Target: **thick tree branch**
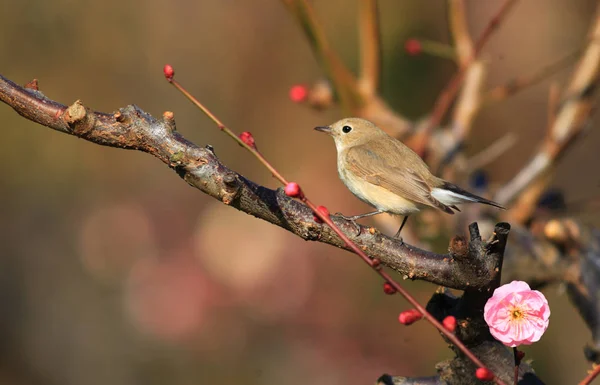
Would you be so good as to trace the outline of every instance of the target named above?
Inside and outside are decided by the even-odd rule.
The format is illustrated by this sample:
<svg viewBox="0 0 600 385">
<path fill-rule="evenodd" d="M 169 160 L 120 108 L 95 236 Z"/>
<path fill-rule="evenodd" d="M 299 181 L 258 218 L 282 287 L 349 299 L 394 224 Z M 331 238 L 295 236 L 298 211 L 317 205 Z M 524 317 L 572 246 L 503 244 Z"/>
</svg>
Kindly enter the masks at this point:
<svg viewBox="0 0 600 385">
<path fill-rule="evenodd" d="M 0 99 L 25 118 L 61 132 L 76 136 L 97 144 L 146 152 L 156 157 L 173 169 L 190 185 L 230 206 L 281 227 L 307 240 L 318 241 L 347 249 L 344 243 L 331 229 L 314 221 L 312 211 L 303 204 L 288 197 L 280 190 L 272 190 L 256 184 L 221 164 L 210 148 L 202 148 L 188 141 L 176 131 L 172 112 L 166 112 L 159 121 L 135 106 L 126 107 L 113 114 L 100 113 L 89 110 L 79 101 L 68 107 L 47 98 L 39 91 L 18 86 L 0 75 Z M 464 253 L 460 250 L 455 250 L 448 254 L 437 254 L 422 250 L 386 236 L 371 228 L 361 226 L 359 235 L 351 223 L 334 216 L 333 221 L 352 238 L 368 255 L 377 257 L 384 264 L 402 274 L 405 278 L 418 279 L 461 290 L 468 288 L 478 289 L 486 287 L 495 275 L 494 267 L 483 248 L 475 249 Z"/>
</svg>

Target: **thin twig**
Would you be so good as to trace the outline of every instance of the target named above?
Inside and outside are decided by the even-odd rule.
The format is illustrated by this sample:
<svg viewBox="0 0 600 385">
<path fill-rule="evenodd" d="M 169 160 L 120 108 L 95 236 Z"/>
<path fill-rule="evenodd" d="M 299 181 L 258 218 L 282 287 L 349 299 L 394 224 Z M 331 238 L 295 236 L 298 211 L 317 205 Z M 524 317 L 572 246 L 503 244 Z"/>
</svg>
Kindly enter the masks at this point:
<svg viewBox="0 0 600 385">
<path fill-rule="evenodd" d="M 454 43 L 459 65 L 460 67 L 464 67 L 468 65 L 474 55 L 474 45 L 468 30 L 466 19 L 466 13 L 465 0 L 448 0 L 448 14 L 450 30 L 453 37 Z"/>
<path fill-rule="evenodd" d="M 318 217 L 338 235 L 355 254 L 356 254 L 399 293 L 413 306 L 423 315 L 425 319 L 435 327 L 478 367 L 486 367 L 483 363 L 459 340 L 455 334 L 449 331 L 430 313 L 404 288 L 391 277 L 383 268 L 378 258 L 372 259 L 368 256 L 353 242 L 352 242 L 342 230 L 334 224 L 329 215 L 322 213 L 303 193 L 298 198 L 313 210 L 314 215 Z M 174 79 L 168 80 L 194 104 L 199 108 L 216 124 L 218 128 L 239 143 L 260 161 L 273 175 L 277 180 L 285 186 L 289 183 L 260 153 L 256 148 L 246 144 L 232 131 L 227 127 L 199 101 L 188 92 Z M 494 375 L 494 381 L 498 384 L 506 384 L 499 378 Z"/>
<path fill-rule="evenodd" d="M 597 43 L 600 39 L 600 6 L 599 4 L 591 30 L 588 45 L 573 74 L 562 103 L 552 122 L 548 123 L 548 130 L 545 140 L 536 155 L 521 170 L 512 180 L 496 193 L 495 201 L 505 205 L 517 198 L 531 185 L 535 183 L 542 175 L 549 173 L 559 157 L 563 155 L 583 130 L 591 115 L 593 108 L 592 97 L 595 93 L 600 71 L 600 47 Z M 518 203 L 512 207 L 519 211 L 526 211 L 528 205 L 536 200 L 528 199 L 524 205 Z M 541 193 L 542 189 L 536 186 L 535 190 Z M 544 182 L 544 186 L 551 179 L 547 178 Z"/>
<path fill-rule="evenodd" d="M 305 0 L 282 0 L 284 4 L 297 19 L 305 33 L 316 57 L 321 63 L 335 90 L 338 95 L 342 109 L 348 114 L 363 104 L 362 96 L 357 91 L 356 78 L 342 62 L 338 56 L 331 48 L 323 30 L 318 22 L 313 7 Z"/>
<path fill-rule="evenodd" d="M 466 174 L 469 174 L 474 171 L 483 168 L 497 159 L 513 146 L 514 146 L 517 140 L 517 136 L 514 132 L 509 132 L 499 139 L 493 142 L 490 146 L 468 159 L 467 163 Z"/>
<path fill-rule="evenodd" d="M 446 166 L 453 162 L 456 157 L 460 155 L 464 158 L 462 151 L 464 147 L 466 139 L 471 129 L 473 121 L 481 106 L 481 93 L 486 73 L 486 69 L 484 64 L 481 60 L 477 60 L 468 67 L 466 72 L 466 76 L 457 105 L 453 113 L 451 130 L 453 135 L 449 135 L 448 141 L 453 144 L 441 158 L 437 167 L 437 174 L 442 174 Z"/>
<path fill-rule="evenodd" d="M 485 99 L 485 104 L 501 101 L 506 99 L 529 87 L 533 86 L 539 83 L 557 73 L 573 63 L 573 62 L 581 53 L 581 48 L 552 63 L 533 74 L 528 76 L 524 76 L 518 77 L 510 81 L 503 85 L 498 86 L 488 91 L 484 97 Z"/>
<path fill-rule="evenodd" d="M 588 374 L 579 384 L 580 385 L 587 385 L 591 383 L 600 373 L 600 365 L 594 365 L 593 368 Z"/>
<path fill-rule="evenodd" d="M 457 72 L 452 76 L 447 85 L 439 95 L 434 105 L 433 110 L 429 119 L 420 132 L 416 134 L 414 139 L 411 140 L 410 146 L 420 154 L 424 154 L 426 146 L 429 140 L 432 130 L 439 126 L 460 88 L 466 74 L 466 70 L 470 64 L 479 54 L 489 39 L 517 0 L 505 0 L 503 4 L 489 22 L 475 44 L 473 55 L 467 63 L 459 68 Z"/>
<path fill-rule="evenodd" d="M 378 88 L 380 79 L 381 61 L 380 32 L 377 0 L 360 0 L 359 17 L 360 56 L 361 64 L 361 73 L 359 79 L 359 85 L 364 95 L 374 95 Z"/>
</svg>

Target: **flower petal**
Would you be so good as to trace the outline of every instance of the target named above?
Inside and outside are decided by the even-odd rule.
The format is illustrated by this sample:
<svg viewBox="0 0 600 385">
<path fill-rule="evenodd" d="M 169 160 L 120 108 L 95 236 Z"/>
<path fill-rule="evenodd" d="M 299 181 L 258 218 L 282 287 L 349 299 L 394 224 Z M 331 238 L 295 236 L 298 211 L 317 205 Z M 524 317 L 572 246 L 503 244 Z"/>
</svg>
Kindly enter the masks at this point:
<svg viewBox="0 0 600 385">
<path fill-rule="evenodd" d="M 509 294 L 518 292 L 527 291 L 531 290 L 529 286 L 526 282 L 522 281 L 512 281 L 512 282 L 501 286 L 495 289 L 494 293 L 492 297 L 500 297 L 502 298 Z"/>
<path fill-rule="evenodd" d="M 484 308 L 484 318 L 490 329 L 492 336 L 506 345 L 513 347 L 523 344 L 528 345 L 539 340 L 547 328 L 549 323 L 550 310 L 546 299 L 541 292 L 530 289 L 526 282 L 514 281 L 495 290 L 493 296 L 489 299 Z"/>
</svg>

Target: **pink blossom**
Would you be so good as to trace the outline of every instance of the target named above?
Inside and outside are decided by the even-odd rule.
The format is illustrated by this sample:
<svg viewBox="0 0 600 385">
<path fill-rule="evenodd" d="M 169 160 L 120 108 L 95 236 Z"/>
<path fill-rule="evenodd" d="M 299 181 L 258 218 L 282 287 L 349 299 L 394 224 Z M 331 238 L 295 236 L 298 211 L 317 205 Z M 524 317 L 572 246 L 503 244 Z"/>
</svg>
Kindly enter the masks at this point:
<svg viewBox="0 0 600 385">
<path fill-rule="evenodd" d="M 536 290 L 531 290 L 528 284 L 522 281 L 514 281 L 496 289 L 493 295 L 487 302 L 484 309 L 484 318 L 490 329 L 490 333 L 498 340 L 507 346 L 514 347 L 523 344 L 528 345 L 539 340 L 549 325 L 550 308 L 547 301 L 543 294 Z"/>
</svg>

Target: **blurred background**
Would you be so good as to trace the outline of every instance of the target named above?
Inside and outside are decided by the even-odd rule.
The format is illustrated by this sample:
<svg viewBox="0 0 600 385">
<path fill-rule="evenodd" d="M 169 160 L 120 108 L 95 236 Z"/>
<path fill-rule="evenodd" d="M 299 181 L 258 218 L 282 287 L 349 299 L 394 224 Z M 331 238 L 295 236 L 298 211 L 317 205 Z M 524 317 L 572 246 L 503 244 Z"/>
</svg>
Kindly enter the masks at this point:
<svg viewBox="0 0 600 385">
<path fill-rule="evenodd" d="M 452 355 L 434 329 L 423 321 L 407 328 L 398 324 L 396 315 L 409 306 L 397 297 L 382 296 L 380 279 L 351 254 L 318 243 L 310 243 L 222 204 L 189 187 L 161 162 L 145 154 L 103 147 L 30 123 L 0 104 L 0 251 L 0 384 L 122 385 L 139 384 L 372 384 L 382 374 L 433 375 L 435 363 Z M 335 212 L 359 214 L 368 208 L 351 195 L 337 178 L 333 141 L 314 132 L 312 128 L 341 118 L 339 109 L 318 112 L 290 102 L 288 92 L 293 84 L 313 82 L 323 76 L 299 27 L 278 0 L 171 1 L 5 0 L 0 3 L 0 74 L 20 84 L 39 78 L 41 92 L 67 105 L 78 99 L 98 111 L 111 112 L 131 103 L 158 117 L 165 110 L 174 111 L 180 133 L 199 145 L 211 144 L 223 163 L 256 182 L 272 187 L 278 185 L 258 163 L 217 129 L 163 79 L 162 65 L 173 64 L 179 80 L 236 132 L 251 130 L 264 154 L 291 180 L 299 181 L 313 200 Z M 404 41 L 415 36 L 449 43 L 445 0 L 380 0 L 384 56 L 382 94 L 396 110 L 414 120 L 426 114 L 454 69 L 452 62 L 424 55 L 410 56 L 404 51 Z M 521 0 L 517 4 L 484 50 L 490 65 L 489 87 L 500 85 L 519 75 L 529 75 L 584 45 L 596 0 Z M 487 167 L 495 185 L 508 181 L 531 155 L 546 131 L 549 80 L 504 101 L 486 107 L 477 119 L 466 152 L 475 153 L 510 131 L 520 139 L 507 155 Z M 549 329 L 542 341 L 524 349 L 542 379 L 549 384 L 573 383 L 583 378 L 588 367 L 581 349 L 591 336 L 559 286 L 545 289 L 553 312 Z M 558 166 L 555 186 L 564 190 L 569 201 L 595 195 L 600 138 L 593 122 L 585 140 L 579 141 Z M 332 44 L 353 70 L 357 68 L 356 0 L 313 1 Z M 470 32 L 476 37 L 502 2 L 470 0 L 468 4 Z M 424 304 L 436 287 L 427 283 L 405 282 Z M 550 78 L 563 86 L 572 67 Z"/>
</svg>

